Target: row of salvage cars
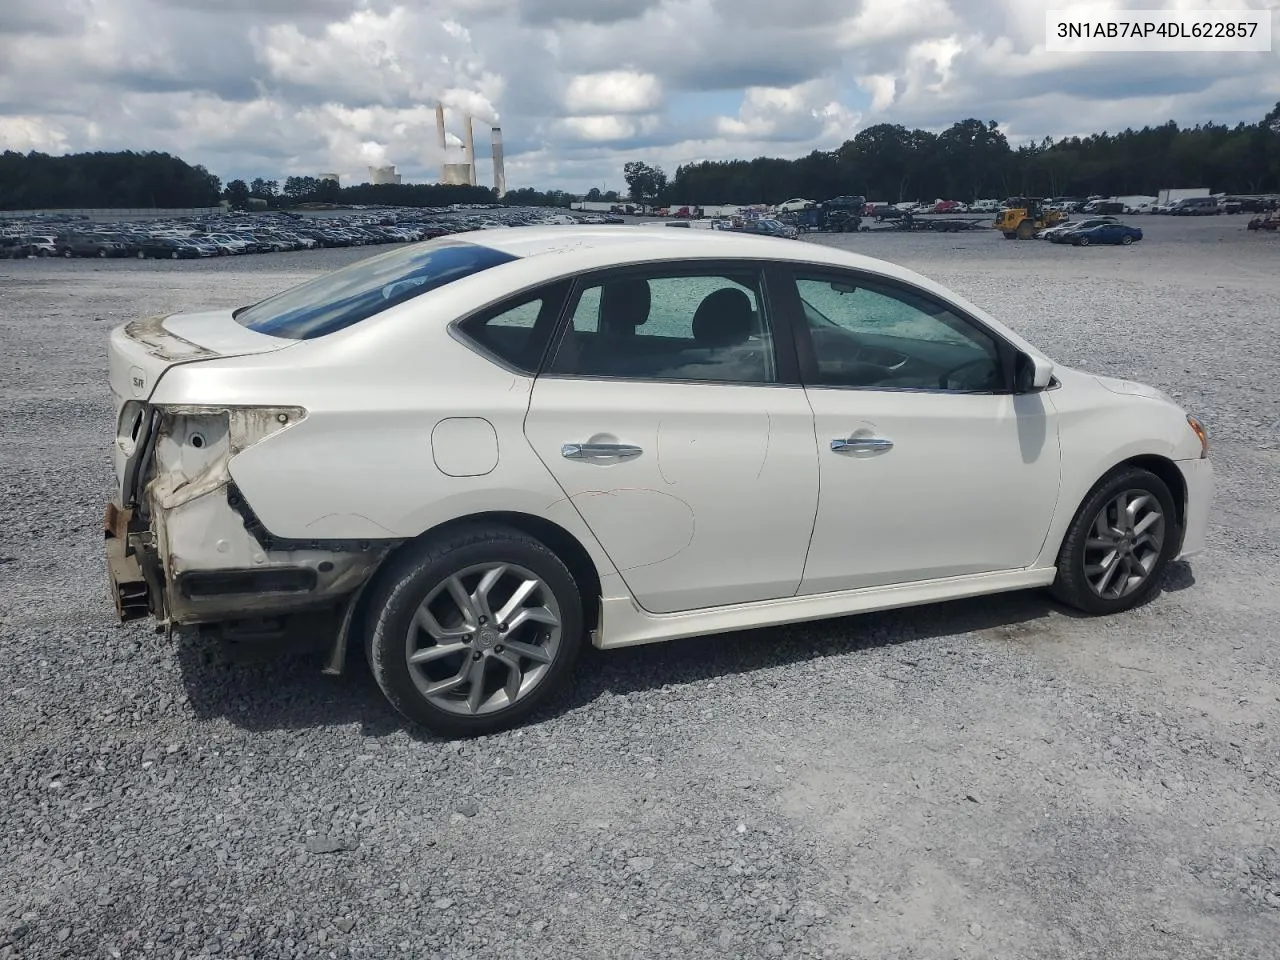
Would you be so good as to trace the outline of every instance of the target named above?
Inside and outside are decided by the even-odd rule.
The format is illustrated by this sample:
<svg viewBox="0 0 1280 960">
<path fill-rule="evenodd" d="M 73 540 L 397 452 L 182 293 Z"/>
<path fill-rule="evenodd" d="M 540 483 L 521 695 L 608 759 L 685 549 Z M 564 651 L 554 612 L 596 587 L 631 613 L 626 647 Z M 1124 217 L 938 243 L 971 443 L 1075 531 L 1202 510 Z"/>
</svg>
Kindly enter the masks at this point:
<svg viewBox="0 0 1280 960">
<path fill-rule="evenodd" d="M 1043 239 L 1054 243 L 1086 246 L 1098 244 L 1128 245 L 1143 239 L 1143 230 L 1121 222 L 1110 216 L 1098 216 L 1075 222 L 1063 223 L 1040 230 L 1034 235 L 1036 239 Z"/>
<path fill-rule="evenodd" d="M 0 260 L 40 257 L 88 258 L 189 259 L 257 253 L 275 253 L 308 249 L 391 244 L 427 240 L 462 232 L 554 223 L 566 225 L 620 223 L 622 218 L 558 214 L 535 208 L 387 208 L 365 209 L 338 216 L 307 216 L 284 212 L 165 218 L 142 221 L 95 222 L 84 219 L 33 217 L 29 220 L 13 219 L 0 228 Z"/>
</svg>

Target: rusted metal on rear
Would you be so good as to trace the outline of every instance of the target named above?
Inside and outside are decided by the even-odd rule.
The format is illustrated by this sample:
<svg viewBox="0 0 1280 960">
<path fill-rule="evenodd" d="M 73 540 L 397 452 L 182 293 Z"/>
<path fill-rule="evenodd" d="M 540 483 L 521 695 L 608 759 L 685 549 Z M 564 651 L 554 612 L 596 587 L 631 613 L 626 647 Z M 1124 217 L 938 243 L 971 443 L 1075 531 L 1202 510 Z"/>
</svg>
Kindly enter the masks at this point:
<svg viewBox="0 0 1280 960">
<path fill-rule="evenodd" d="M 128 544 L 128 527 L 132 511 L 122 509 L 114 503 L 108 503 L 104 519 L 104 529 L 111 595 L 119 620 L 125 622 L 146 618 L 151 614 L 150 590 L 137 559 Z"/>
</svg>

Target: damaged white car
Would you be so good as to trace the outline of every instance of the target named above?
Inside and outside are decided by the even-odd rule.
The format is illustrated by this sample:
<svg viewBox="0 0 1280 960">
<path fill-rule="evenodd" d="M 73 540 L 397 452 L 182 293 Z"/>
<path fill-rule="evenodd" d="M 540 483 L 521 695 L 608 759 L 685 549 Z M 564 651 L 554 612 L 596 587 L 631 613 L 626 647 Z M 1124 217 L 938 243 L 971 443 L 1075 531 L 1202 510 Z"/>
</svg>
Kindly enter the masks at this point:
<svg viewBox="0 0 1280 960">
<path fill-rule="evenodd" d="M 1122 611 L 1154 596 L 1169 561 L 1203 549 L 1213 476 L 1204 428 L 1157 389 L 1062 368 L 978 308 L 915 273 L 828 247 L 710 231 L 533 227 L 441 238 L 370 258 L 243 309 L 172 315 L 119 327 L 109 341 L 118 496 L 106 513 L 108 565 L 119 615 L 255 637 L 319 613 L 333 626 L 329 670 L 341 670 L 349 643 L 363 645 L 381 689 L 404 715 L 448 736 L 489 732 L 522 720 L 564 682 L 584 641 L 608 648 L 1026 588 L 1050 587 L 1060 600 L 1093 614 Z"/>
</svg>

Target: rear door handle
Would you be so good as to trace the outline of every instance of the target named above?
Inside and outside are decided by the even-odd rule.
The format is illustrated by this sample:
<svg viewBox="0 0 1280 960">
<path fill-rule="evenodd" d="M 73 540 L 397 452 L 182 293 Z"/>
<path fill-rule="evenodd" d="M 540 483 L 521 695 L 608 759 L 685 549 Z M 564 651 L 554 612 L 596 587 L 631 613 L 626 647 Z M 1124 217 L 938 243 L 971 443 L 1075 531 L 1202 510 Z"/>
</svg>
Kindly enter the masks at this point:
<svg viewBox="0 0 1280 960">
<path fill-rule="evenodd" d="M 562 445 L 561 455 L 567 459 L 589 462 L 612 462 L 633 459 L 641 455 L 643 451 L 641 447 L 625 444 L 595 443 L 571 443 Z"/>
<path fill-rule="evenodd" d="M 886 451 L 892 449 L 894 445 L 892 440 L 886 438 L 872 437 L 835 438 L 831 442 L 831 450 L 838 453 L 852 453 L 864 451 L 870 452 L 877 451 Z"/>
</svg>

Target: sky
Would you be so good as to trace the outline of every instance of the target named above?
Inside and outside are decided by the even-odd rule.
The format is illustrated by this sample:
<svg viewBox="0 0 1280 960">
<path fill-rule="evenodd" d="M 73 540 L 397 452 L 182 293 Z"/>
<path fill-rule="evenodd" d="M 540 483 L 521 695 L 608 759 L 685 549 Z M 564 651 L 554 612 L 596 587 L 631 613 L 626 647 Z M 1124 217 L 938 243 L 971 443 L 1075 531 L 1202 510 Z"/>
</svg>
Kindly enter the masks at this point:
<svg viewBox="0 0 1280 960">
<path fill-rule="evenodd" d="M 167 151 L 229 179 L 341 173 L 344 183 L 365 181 L 369 164 L 394 164 L 408 182 L 435 182 L 443 158 L 436 144 L 435 103 L 444 102 L 453 162 L 466 113 L 474 116 L 478 181 L 491 186 L 490 126 L 502 125 L 508 188 L 624 190 L 623 163 L 638 158 L 673 173 L 680 163 L 762 156 L 800 157 L 815 149 L 833 149 L 868 125 L 887 122 L 938 130 L 967 117 L 996 121 L 1013 143 L 1163 123 L 1258 121 L 1280 98 L 1280 45 L 1272 53 L 1046 53 L 1045 12 L 1069 3 L 1008 0 L 0 0 L 0 149 L 56 153 L 125 149 Z M 1092 9 L 1278 9 L 1280 0 L 1094 0 Z M 1279 45 L 1280 16 L 1272 15 Z"/>
</svg>

